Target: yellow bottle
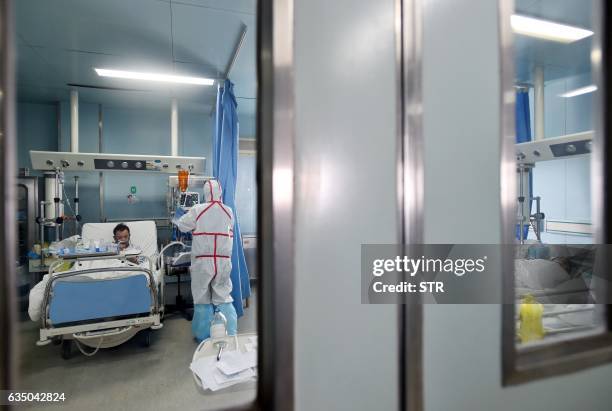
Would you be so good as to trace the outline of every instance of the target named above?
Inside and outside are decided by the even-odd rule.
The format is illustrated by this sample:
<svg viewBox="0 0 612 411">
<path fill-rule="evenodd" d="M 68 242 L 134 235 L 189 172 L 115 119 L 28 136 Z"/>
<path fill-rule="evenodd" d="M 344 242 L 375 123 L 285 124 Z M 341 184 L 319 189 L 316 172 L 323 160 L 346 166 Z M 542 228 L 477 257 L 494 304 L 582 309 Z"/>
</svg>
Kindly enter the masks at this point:
<svg viewBox="0 0 612 411">
<path fill-rule="evenodd" d="M 522 300 L 519 311 L 519 318 L 520 324 L 518 332 L 518 335 L 522 343 L 540 340 L 544 337 L 545 333 L 542 321 L 543 309 L 543 305 L 537 302 L 532 295 L 526 295 Z"/>
</svg>

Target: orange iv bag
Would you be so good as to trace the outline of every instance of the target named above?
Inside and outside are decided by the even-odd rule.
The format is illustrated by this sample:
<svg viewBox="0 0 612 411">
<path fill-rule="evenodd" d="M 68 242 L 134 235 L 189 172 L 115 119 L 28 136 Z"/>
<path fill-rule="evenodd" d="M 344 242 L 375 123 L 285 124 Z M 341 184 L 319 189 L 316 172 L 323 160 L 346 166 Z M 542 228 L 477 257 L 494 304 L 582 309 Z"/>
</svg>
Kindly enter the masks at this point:
<svg viewBox="0 0 612 411">
<path fill-rule="evenodd" d="M 181 192 L 185 192 L 186 191 L 188 187 L 189 171 L 185 170 L 179 170 L 178 173 L 178 180 L 179 188 Z"/>
</svg>

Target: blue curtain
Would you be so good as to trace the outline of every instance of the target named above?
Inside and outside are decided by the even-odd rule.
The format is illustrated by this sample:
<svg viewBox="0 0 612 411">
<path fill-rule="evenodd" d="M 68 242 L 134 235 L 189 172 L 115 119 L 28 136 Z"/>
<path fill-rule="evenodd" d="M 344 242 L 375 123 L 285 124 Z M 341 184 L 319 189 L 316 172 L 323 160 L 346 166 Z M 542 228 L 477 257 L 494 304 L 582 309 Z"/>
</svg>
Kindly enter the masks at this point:
<svg viewBox="0 0 612 411">
<path fill-rule="evenodd" d="M 239 222 L 239 218 L 235 204 L 239 142 L 239 131 L 236 99 L 233 90 L 234 85 L 229 80 L 225 80 L 223 87 L 219 87 L 217 97 L 215 131 L 213 146 L 213 176 L 219 180 L 223 190 L 223 202 L 234 210 L 234 241 L 232 255 L 232 267 L 231 278 L 233 287 L 231 294 L 233 298 L 233 304 L 239 317 L 243 315 L 243 299 L 248 298 L 251 294 L 248 271 L 245 259 Z"/>
<path fill-rule="evenodd" d="M 531 141 L 530 107 L 529 104 L 529 95 L 527 91 L 522 90 L 517 92 L 516 97 L 516 116 L 515 114 L 516 143 L 522 143 Z M 531 170 L 529 173 L 529 191 L 528 196 L 533 198 L 533 176 Z M 527 238 L 529 230 L 529 225 L 523 226 L 523 238 Z M 519 223 L 516 226 L 516 238 L 520 239 Z M 529 201 L 529 209 L 531 213 L 531 201 Z"/>
</svg>

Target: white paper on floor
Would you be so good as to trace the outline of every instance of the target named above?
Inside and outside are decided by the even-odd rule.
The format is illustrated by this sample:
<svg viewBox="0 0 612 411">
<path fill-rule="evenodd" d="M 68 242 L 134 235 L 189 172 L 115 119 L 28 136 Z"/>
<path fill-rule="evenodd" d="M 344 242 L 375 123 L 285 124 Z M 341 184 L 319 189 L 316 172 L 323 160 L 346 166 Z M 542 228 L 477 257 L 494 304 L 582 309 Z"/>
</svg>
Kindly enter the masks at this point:
<svg viewBox="0 0 612 411">
<path fill-rule="evenodd" d="M 191 363 L 190 368 L 201 380 L 203 388 L 215 391 L 240 383 L 252 380 L 256 377 L 257 373 L 256 371 L 257 357 L 256 351 L 244 353 L 236 351 L 227 351 L 222 354 L 220 361 L 216 361 L 216 356 L 202 357 Z"/>
<path fill-rule="evenodd" d="M 224 352 L 219 362 L 217 362 L 217 367 L 226 375 L 232 375 L 257 366 L 257 355 L 256 351 L 243 352 L 233 351 Z"/>
<path fill-rule="evenodd" d="M 231 382 L 240 382 L 248 380 L 256 375 L 253 369 L 249 368 L 245 370 L 235 374 L 229 376 L 224 374 L 218 370 L 219 372 L 214 373 L 213 377 L 214 377 L 216 382 L 221 385 Z"/>
</svg>

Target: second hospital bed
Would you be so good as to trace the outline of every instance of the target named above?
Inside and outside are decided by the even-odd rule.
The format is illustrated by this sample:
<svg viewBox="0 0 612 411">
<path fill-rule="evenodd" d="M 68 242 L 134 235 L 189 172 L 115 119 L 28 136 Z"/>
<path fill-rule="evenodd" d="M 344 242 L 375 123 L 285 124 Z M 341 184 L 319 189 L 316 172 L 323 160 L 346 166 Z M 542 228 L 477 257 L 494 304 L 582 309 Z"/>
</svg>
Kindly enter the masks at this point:
<svg viewBox="0 0 612 411">
<path fill-rule="evenodd" d="M 597 304 L 597 277 L 593 275 L 595 255 L 595 248 L 589 245 L 573 245 L 541 244 L 535 243 L 517 247 L 517 253 L 515 263 L 515 287 L 517 320 L 521 303 L 524 297 L 530 295 L 543 305 L 543 326 L 547 336 L 559 336 L 566 333 L 597 331 L 601 325 L 601 304 Z M 529 249 L 538 251 L 529 257 Z M 544 253 L 543 258 L 538 258 L 537 252 Z"/>
</svg>

